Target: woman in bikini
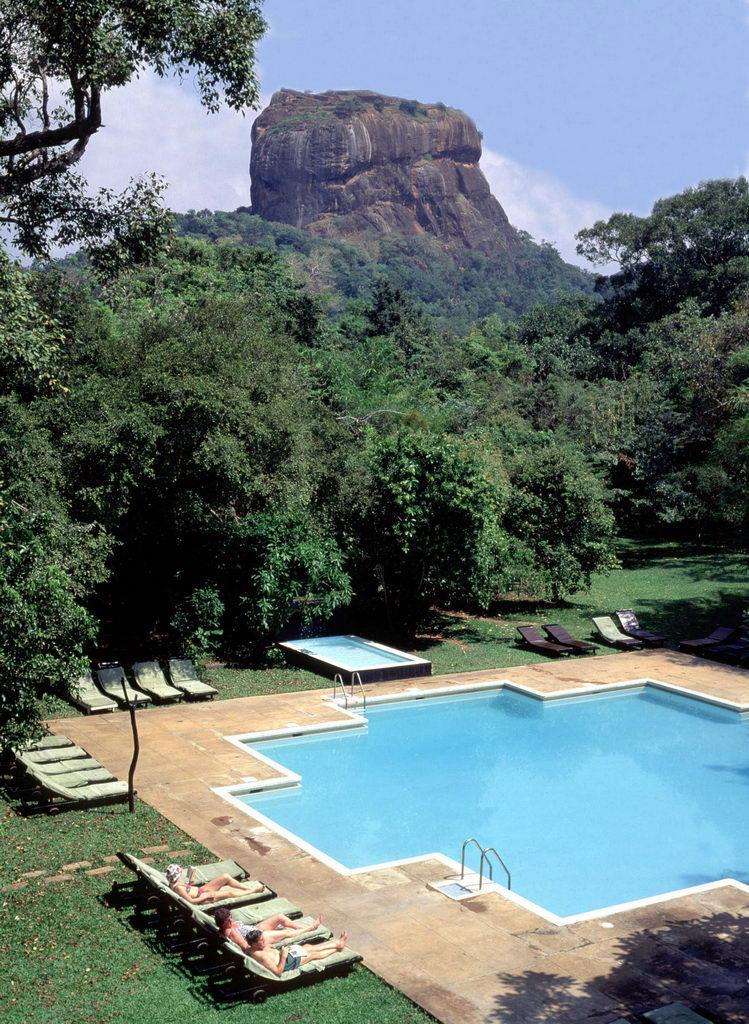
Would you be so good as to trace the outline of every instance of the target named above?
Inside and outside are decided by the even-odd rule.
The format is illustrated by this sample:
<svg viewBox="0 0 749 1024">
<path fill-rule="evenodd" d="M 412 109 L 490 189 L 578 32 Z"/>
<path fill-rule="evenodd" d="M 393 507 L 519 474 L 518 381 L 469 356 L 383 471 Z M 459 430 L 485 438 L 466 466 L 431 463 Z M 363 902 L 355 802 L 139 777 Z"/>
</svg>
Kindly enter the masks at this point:
<svg viewBox="0 0 749 1024">
<path fill-rule="evenodd" d="M 287 960 L 297 952 L 302 955 L 297 966 L 303 966 L 311 961 L 322 960 L 344 949 L 347 939 L 347 933 L 343 931 L 337 941 L 330 941 L 322 943 L 303 943 L 291 948 L 285 947 L 278 949 L 273 946 L 272 933 L 256 928 L 248 930 L 245 940 L 249 948 L 249 956 L 279 977 L 285 972 Z"/>
<path fill-rule="evenodd" d="M 249 952 L 250 948 L 247 939 L 247 935 L 259 929 L 266 934 L 272 944 L 276 942 L 312 931 L 319 927 L 321 920 L 320 916 L 310 924 L 300 924 L 281 914 L 272 915 L 252 925 L 249 925 L 233 920 L 230 909 L 221 907 L 216 909 L 214 916 L 222 938 L 231 940 L 242 949 Z"/>
<path fill-rule="evenodd" d="M 227 874 L 222 874 L 206 883 L 199 885 L 194 884 L 195 869 L 189 868 L 187 876 L 187 881 L 183 881 L 183 872 L 181 866 L 177 864 L 170 864 L 166 870 L 166 878 L 171 889 L 177 894 L 189 902 L 195 904 L 203 904 L 259 892 L 263 890 L 265 886 L 260 882 L 247 883 L 238 881 Z"/>
</svg>

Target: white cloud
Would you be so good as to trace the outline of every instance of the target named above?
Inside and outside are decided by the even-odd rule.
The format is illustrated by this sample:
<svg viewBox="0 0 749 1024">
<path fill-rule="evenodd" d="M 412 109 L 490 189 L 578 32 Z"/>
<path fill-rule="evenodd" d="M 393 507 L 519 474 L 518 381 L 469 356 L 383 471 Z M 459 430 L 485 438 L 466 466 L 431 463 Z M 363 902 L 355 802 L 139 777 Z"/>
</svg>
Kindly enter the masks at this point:
<svg viewBox="0 0 749 1024">
<path fill-rule="evenodd" d="M 493 193 L 505 210 L 513 225 L 528 232 L 538 241 L 549 241 L 555 245 L 564 259 L 598 271 L 606 268 L 592 268 L 590 264 L 575 253 L 575 233 L 584 227 L 592 225 L 596 220 L 608 218 L 613 211 L 597 201 L 576 197 L 565 185 L 548 173 L 525 166 L 495 151 L 484 149 L 481 165 Z"/>
<path fill-rule="evenodd" d="M 250 111 L 243 117 L 241 113 L 223 107 L 216 115 L 207 113 L 188 83 L 159 78 L 149 72 L 122 88 L 106 93 L 102 103 L 104 126 L 92 139 L 79 168 L 92 186 L 123 189 L 132 176 L 153 171 L 164 176 L 169 184 L 165 200 L 171 208 L 180 212 L 191 208 L 230 209 L 249 204 L 249 174 L 250 130 L 256 112 Z"/>
</svg>

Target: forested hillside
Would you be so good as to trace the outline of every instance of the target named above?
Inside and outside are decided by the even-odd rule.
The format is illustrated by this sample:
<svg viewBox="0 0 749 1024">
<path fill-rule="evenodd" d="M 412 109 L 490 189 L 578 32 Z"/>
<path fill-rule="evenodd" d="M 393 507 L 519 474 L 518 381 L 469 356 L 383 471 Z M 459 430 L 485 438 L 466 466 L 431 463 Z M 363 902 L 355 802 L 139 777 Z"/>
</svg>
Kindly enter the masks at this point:
<svg viewBox="0 0 749 1024">
<path fill-rule="evenodd" d="M 323 238 L 285 224 L 270 222 L 241 209 L 233 212 L 194 211 L 176 218 L 180 233 L 226 244 L 237 243 L 269 249 L 281 255 L 308 291 L 322 298 L 329 313 L 339 314 L 350 300 L 370 297 L 375 286 L 383 280 L 406 293 L 414 306 L 429 315 L 435 325 L 456 332 L 466 331 L 477 320 L 496 313 L 509 320 L 539 304 L 552 302 L 566 295 L 591 295 L 595 277 L 564 261 L 553 246 L 534 242 L 527 234 L 519 233 L 520 251 L 487 256 L 480 252 L 456 248 L 449 249 L 429 236 L 371 235 L 355 243 Z"/>
<path fill-rule="evenodd" d="M 249 235 L 213 241 L 181 235 L 153 254 L 151 263 L 103 279 L 73 264 L 22 271 L 3 256 L 0 295 L 4 351 L 1 401 L 3 643 L 18 667 L 63 690 L 81 655 L 97 648 L 134 650 L 155 644 L 248 661 L 263 659 L 277 637 L 314 619 L 407 637 L 433 607 L 487 609 L 504 594 L 554 601 L 587 586 L 592 572 L 613 565 L 613 532 L 649 531 L 739 541 L 748 532 L 749 456 L 749 188 L 741 180 L 713 182 L 659 203 L 648 218 L 619 215 L 582 233 L 582 246 L 597 259 L 620 261 L 621 273 L 601 283 L 597 294 L 562 298 L 512 318 L 494 313 L 461 330 L 430 316 L 421 294 L 397 287 L 362 257 L 354 299 L 304 284 L 318 255 L 345 252 L 345 246 L 305 247 L 302 233 L 261 224 L 246 215 L 215 215 L 215 223 L 243 225 Z M 267 228 L 274 249 L 253 244 Z M 187 227 L 212 223 L 203 215 L 182 222 Z"/>
</svg>

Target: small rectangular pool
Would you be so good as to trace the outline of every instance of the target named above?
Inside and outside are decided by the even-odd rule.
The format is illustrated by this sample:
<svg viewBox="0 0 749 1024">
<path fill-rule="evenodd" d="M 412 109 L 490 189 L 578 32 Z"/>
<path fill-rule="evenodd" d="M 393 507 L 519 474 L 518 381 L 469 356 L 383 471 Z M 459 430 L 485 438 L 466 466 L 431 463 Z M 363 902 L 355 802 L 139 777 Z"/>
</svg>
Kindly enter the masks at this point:
<svg viewBox="0 0 749 1024">
<path fill-rule="evenodd" d="M 234 798 L 345 868 L 354 869 L 435 852 L 459 860 L 462 841 L 471 836 L 498 849 L 511 871 L 514 891 L 559 916 L 577 915 L 726 878 L 749 882 L 749 724 L 745 715 L 648 686 L 606 695 L 544 701 L 507 689 L 478 695 L 417 700 L 371 707 L 366 727 L 307 737 L 257 742 L 251 746 L 302 777 L 300 785 L 271 794 L 239 793 Z M 479 868 L 472 854 L 470 868 Z"/>
<path fill-rule="evenodd" d="M 354 635 L 338 635 L 283 642 L 278 645 L 292 664 L 330 678 L 340 673 L 345 682 L 350 682 L 353 673 L 358 673 L 364 683 L 431 675 L 432 662 Z"/>
</svg>

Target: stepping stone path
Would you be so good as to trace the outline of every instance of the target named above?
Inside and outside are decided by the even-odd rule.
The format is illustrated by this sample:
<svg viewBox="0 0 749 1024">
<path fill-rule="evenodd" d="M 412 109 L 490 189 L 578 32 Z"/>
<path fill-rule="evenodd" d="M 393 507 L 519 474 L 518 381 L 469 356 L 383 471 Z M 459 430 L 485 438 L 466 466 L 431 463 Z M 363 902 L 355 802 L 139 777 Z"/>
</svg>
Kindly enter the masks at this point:
<svg viewBox="0 0 749 1024">
<path fill-rule="evenodd" d="M 77 876 L 84 875 L 96 877 L 112 873 L 120 867 L 118 856 L 114 854 L 102 857 L 103 865 L 94 867 L 90 861 L 73 862 L 62 866 L 58 872 L 52 874 L 45 870 L 34 870 L 22 873 L 17 880 L 0 888 L 0 894 L 20 890 L 27 886 L 31 880 L 38 880 L 46 885 L 71 881 Z M 193 851 L 189 849 L 170 850 L 169 845 L 145 846 L 141 851 L 144 855 L 141 859 L 146 863 L 154 863 L 155 858 L 147 854 L 162 854 L 164 860 L 178 860 L 188 858 L 192 855 Z"/>
</svg>

